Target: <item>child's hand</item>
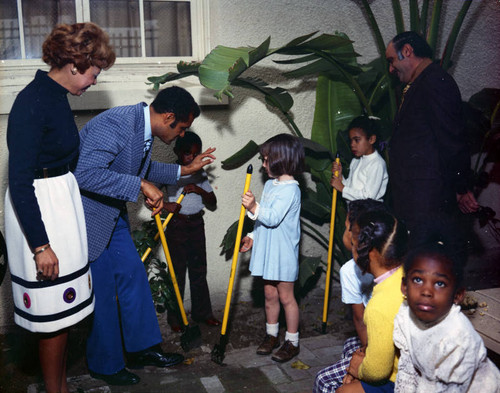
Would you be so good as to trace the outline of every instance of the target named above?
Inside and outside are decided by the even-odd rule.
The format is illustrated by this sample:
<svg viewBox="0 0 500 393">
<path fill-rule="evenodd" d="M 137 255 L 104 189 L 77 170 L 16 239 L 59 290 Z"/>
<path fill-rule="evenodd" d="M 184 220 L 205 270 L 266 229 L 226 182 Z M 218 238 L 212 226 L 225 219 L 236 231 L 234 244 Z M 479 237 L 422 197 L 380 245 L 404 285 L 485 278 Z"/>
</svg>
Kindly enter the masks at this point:
<svg viewBox="0 0 500 393">
<path fill-rule="evenodd" d="M 163 209 L 167 211 L 169 213 L 173 213 L 175 214 L 179 212 L 181 208 L 181 205 L 175 202 L 165 202 L 164 200 L 164 204 Z"/>
<path fill-rule="evenodd" d="M 242 197 L 242 203 L 245 208 L 253 214 L 255 213 L 256 205 L 256 201 L 254 196 L 252 192 L 250 190 L 243 194 Z"/>
<path fill-rule="evenodd" d="M 342 192 L 344 188 L 344 186 L 341 180 L 341 175 L 337 177 L 332 174 L 332 176 L 330 180 L 330 185 L 337 190 L 337 191 Z"/>
<path fill-rule="evenodd" d="M 353 376 L 347 373 L 344 377 L 342 383 L 344 385 L 350 384 L 351 383 L 357 379 L 353 377 Z"/>
<path fill-rule="evenodd" d="M 358 371 L 361 364 L 365 356 L 365 352 L 362 352 L 358 349 L 353 353 L 349 366 L 347 370 L 348 374 L 349 374 L 355 378 L 358 378 Z"/>
<path fill-rule="evenodd" d="M 336 171 L 340 177 L 342 174 L 342 166 L 341 164 L 334 161 L 332 165 L 332 175 L 336 175 L 335 174 Z"/>
<path fill-rule="evenodd" d="M 253 244 L 253 239 L 248 236 L 246 236 L 242 239 L 241 243 L 240 252 L 246 252 L 252 248 Z"/>
<path fill-rule="evenodd" d="M 195 193 L 199 195 L 202 195 L 200 194 L 204 191 L 199 187 L 197 186 L 193 183 L 189 184 L 188 184 L 182 189 L 187 193 L 185 194 L 191 193 Z"/>
</svg>

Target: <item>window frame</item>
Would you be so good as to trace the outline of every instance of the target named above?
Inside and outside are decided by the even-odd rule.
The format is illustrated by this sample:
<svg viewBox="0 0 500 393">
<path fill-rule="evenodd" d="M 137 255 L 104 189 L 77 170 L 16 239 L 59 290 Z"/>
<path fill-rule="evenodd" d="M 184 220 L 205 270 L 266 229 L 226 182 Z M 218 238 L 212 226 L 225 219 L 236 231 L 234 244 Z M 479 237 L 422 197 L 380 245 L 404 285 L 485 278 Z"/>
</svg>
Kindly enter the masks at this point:
<svg viewBox="0 0 500 393">
<path fill-rule="evenodd" d="M 150 102 L 156 93 L 147 84 L 147 77 L 152 76 L 162 75 L 168 72 L 177 72 L 176 64 L 180 61 L 201 61 L 210 52 L 210 42 L 209 38 L 210 26 L 209 0 L 176 0 L 174 1 L 191 2 L 192 56 L 178 57 L 125 57 L 117 58 L 114 65 L 108 70 L 101 73 L 96 86 L 92 86 L 81 98 L 68 95 L 73 110 L 92 110 L 105 109 L 120 105 L 128 105 L 143 101 Z M 49 67 L 40 59 L 17 59 L 13 60 L 0 60 L 0 114 L 8 114 L 16 96 L 33 78 L 37 69 L 48 71 Z M 175 82 L 191 92 L 200 105 L 218 105 L 227 103 L 227 98 L 220 102 L 214 98 L 212 93 L 200 85 L 198 78 L 190 77 Z M 75 0 L 77 22 L 90 20 L 89 0 Z"/>
</svg>

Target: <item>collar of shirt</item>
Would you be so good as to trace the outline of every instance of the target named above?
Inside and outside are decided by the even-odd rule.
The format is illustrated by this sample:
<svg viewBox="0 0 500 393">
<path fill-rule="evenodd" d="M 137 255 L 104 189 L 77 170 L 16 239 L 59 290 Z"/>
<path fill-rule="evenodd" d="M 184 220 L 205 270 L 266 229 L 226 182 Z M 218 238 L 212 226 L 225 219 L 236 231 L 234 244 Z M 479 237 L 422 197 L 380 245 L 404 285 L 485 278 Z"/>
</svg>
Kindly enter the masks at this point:
<svg viewBox="0 0 500 393">
<path fill-rule="evenodd" d="M 379 276 L 374 279 L 374 283 L 377 284 L 379 284 L 394 274 L 400 267 L 401 266 L 398 266 L 394 268 Z"/>
<path fill-rule="evenodd" d="M 152 131 L 151 127 L 150 116 L 149 105 L 145 105 L 143 109 L 144 111 L 144 119 L 145 123 L 144 132 L 144 141 L 152 141 Z"/>
<path fill-rule="evenodd" d="M 374 150 L 374 152 L 370 154 L 361 156 L 360 159 L 360 160 L 365 161 L 370 161 L 377 158 L 378 154 L 378 151 L 376 150 Z"/>
</svg>

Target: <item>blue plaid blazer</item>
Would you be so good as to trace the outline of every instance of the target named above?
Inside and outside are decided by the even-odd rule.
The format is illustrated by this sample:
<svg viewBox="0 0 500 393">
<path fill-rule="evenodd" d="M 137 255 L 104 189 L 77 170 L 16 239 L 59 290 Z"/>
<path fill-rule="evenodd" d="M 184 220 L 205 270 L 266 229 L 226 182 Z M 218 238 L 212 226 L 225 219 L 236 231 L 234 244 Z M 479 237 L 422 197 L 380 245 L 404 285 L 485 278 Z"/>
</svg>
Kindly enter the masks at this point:
<svg viewBox="0 0 500 393">
<path fill-rule="evenodd" d="M 86 222 L 90 261 L 97 259 L 107 246 L 121 211 L 126 208 L 126 202 L 136 202 L 140 193 L 140 183 L 142 178 L 156 183 L 173 184 L 177 181 L 178 165 L 174 164 L 168 164 L 151 161 L 151 150 L 148 152 L 142 167 L 144 148 L 144 102 L 136 105 L 117 107 L 106 111 L 93 118 L 83 128 L 80 133 L 80 154 L 75 174 L 81 190 Z"/>
</svg>

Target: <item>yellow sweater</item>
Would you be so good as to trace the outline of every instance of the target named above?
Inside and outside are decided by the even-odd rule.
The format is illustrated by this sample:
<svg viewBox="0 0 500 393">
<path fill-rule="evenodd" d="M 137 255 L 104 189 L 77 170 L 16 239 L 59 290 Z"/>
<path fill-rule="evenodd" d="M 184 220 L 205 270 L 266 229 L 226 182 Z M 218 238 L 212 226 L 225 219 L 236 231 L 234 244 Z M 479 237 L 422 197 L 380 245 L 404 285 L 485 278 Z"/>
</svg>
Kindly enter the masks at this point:
<svg viewBox="0 0 500 393">
<path fill-rule="evenodd" d="M 366 354 L 358 370 L 359 379 L 371 383 L 387 380 L 395 382 L 397 372 L 398 358 L 393 340 L 393 334 L 394 318 L 398 312 L 403 299 L 401 291 L 401 282 L 403 274 L 403 269 L 401 266 L 396 272 L 379 284 L 375 285 L 371 299 L 367 305 L 364 314 L 364 322 L 367 326 L 368 344 L 366 350 Z"/>
</svg>

